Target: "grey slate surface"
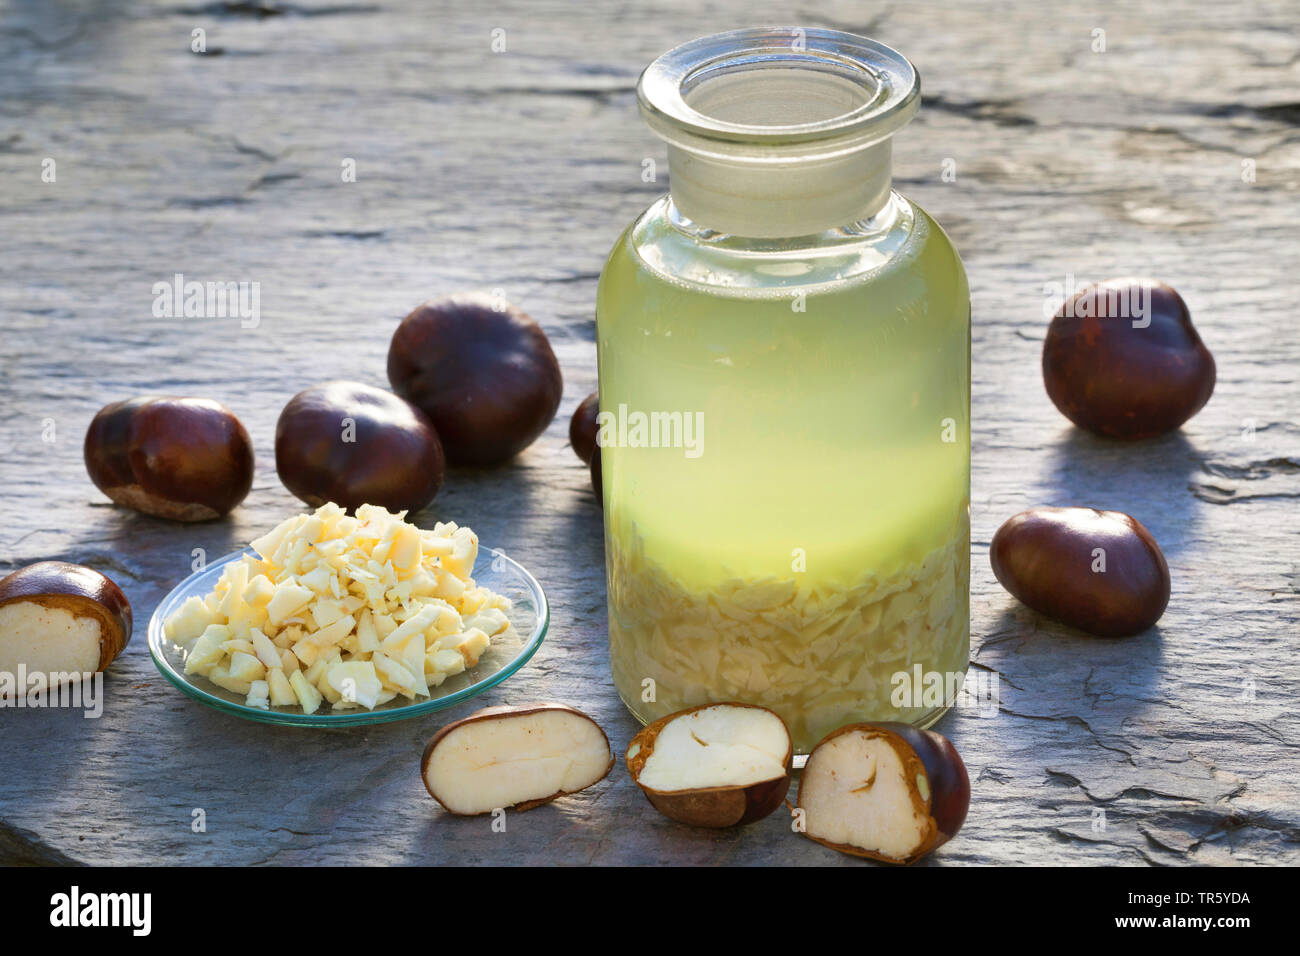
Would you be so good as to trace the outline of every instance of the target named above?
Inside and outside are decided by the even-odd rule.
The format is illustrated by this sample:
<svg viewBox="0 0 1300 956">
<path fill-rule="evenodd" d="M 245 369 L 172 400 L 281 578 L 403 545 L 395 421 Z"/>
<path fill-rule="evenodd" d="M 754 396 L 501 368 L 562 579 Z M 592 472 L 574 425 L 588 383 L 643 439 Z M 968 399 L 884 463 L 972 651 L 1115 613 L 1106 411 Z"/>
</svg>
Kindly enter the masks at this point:
<svg viewBox="0 0 1300 956">
<path fill-rule="evenodd" d="M 592 306 L 603 257 L 621 230 L 666 184 L 641 182 L 642 159 L 664 154 L 637 117 L 632 90 L 639 70 L 662 50 L 694 35 L 751 24 L 802 23 L 867 32 L 908 53 L 925 79 L 922 113 L 896 140 L 896 184 L 942 221 L 964 255 L 973 290 L 974 339 L 972 624 L 974 668 L 1001 675 L 1001 710 L 991 719 L 959 710 L 939 724 L 967 759 L 974 787 L 967 827 L 930 864 L 1300 863 L 1300 656 L 1295 652 L 1300 611 L 1300 329 L 1294 310 L 1300 161 L 1300 57 L 1295 4 L 782 3 L 358 3 L 14 3 L 0 8 L 0 479 L 0 571 L 48 557 L 88 563 L 120 582 L 137 610 L 137 636 L 108 674 L 106 715 L 0 710 L 0 862 L 678 864 L 862 865 L 794 835 L 781 814 L 738 832 L 692 832 L 658 816 L 627 778 L 620 752 L 636 728 L 608 685 L 600 520 L 584 470 L 567 447 L 567 415 L 595 385 Z M 193 547 L 221 556 L 300 507 L 275 477 L 272 444 L 276 414 L 294 391 L 332 377 L 385 384 L 384 357 L 396 320 L 425 297 L 470 288 L 499 289 L 544 323 L 566 372 L 565 404 L 546 436 L 508 468 L 453 472 L 423 520 L 453 517 L 536 571 L 554 603 L 553 631 L 532 663 L 480 703 L 557 699 L 585 708 L 604 725 L 621 756 L 613 774 L 591 791 L 509 819 L 507 833 L 441 813 L 423 791 L 416 764 L 424 741 L 448 716 L 352 731 L 302 732 L 247 723 L 206 709 L 167 686 L 148 657 L 143 627 L 160 598 L 187 573 Z M 1178 434 L 1136 446 L 1105 443 L 1074 430 L 1045 398 L 1038 368 L 1047 284 L 1133 273 L 1155 275 L 1179 288 L 1219 366 L 1212 402 Z M 1034 504 L 1081 504 L 1129 511 L 1151 528 L 1170 559 L 1174 599 L 1157 629 L 1133 639 L 1097 642 L 1038 618 L 1003 592 L 988 569 L 987 542 L 1002 519 Z M 259 461 L 253 493 L 228 521 L 184 527 L 112 508 L 84 475 L 81 436 L 99 405 L 138 393 L 206 394 L 232 406 L 252 432 Z M 152 318 L 152 285 L 178 272 L 195 279 L 260 282 L 263 321 Z M 189 51 L 194 28 L 206 30 L 207 55 Z M 194 808 L 206 811 L 207 833 L 190 831 Z M 343 159 L 356 160 L 357 182 L 341 182 Z M 57 182 L 41 182 L 44 158 L 56 160 Z"/>
</svg>

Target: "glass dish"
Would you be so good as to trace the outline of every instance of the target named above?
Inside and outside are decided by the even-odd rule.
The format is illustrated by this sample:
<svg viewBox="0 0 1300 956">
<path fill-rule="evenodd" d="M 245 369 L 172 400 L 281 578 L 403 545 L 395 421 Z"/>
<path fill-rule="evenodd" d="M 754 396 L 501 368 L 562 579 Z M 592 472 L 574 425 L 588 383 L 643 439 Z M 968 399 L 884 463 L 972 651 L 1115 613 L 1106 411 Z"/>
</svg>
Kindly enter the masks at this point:
<svg viewBox="0 0 1300 956">
<path fill-rule="evenodd" d="M 164 677 L 187 695 L 214 709 L 257 722 L 304 727 L 344 727 L 404 720 L 434 713 L 470 699 L 510 677 L 531 658 L 547 634 L 550 610 L 540 585 L 524 567 L 499 551 L 483 549 L 473 571 L 475 582 L 512 600 L 509 616 L 511 628 L 494 638 L 477 665 L 431 689 L 432 697 L 411 702 L 401 696 L 372 710 L 331 711 L 327 701 L 314 714 L 305 714 L 299 706 L 270 707 L 267 711 L 244 704 L 244 696 L 221 688 L 201 676 L 184 674 L 184 650 L 166 638 L 162 624 L 189 596 L 205 596 L 215 587 L 225 565 L 253 551 L 246 549 L 225 556 L 185 579 L 162 600 L 149 622 L 147 640 L 153 660 Z"/>
</svg>

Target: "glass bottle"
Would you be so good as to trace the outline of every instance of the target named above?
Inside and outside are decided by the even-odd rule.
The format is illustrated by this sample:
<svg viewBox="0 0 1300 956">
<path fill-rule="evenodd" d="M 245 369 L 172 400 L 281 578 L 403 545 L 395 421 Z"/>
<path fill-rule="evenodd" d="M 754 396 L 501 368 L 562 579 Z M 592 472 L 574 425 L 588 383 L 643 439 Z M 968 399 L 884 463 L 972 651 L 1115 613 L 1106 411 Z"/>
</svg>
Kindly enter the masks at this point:
<svg viewBox="0 0 1300 956">
<path fill-rule="evenodd" d="M 900 720 L 927 727 L 947 709 L 967 668 L 969 647 L 969 490 L 970 316 L 967 278 L 949 238 L 927 213 L 891 188 L 891 136 L 914 115 L 919 103 L 918 75 L 903 55 L 875 41 L 831 30 L 739 30 L 687 42 L 656 59 L 639 79 L 638 98 L 644 120 L 667 143 L 671 193 L 652 204 L 619 238 L 603 270 L 598 288 L 597 325 L 611 670 L 620 697 L 643 722 L 700 703 L 739 700 L 768 706 L 785 718 L 800 754 L 833 729 L 859 720 Z"/>
</svg>

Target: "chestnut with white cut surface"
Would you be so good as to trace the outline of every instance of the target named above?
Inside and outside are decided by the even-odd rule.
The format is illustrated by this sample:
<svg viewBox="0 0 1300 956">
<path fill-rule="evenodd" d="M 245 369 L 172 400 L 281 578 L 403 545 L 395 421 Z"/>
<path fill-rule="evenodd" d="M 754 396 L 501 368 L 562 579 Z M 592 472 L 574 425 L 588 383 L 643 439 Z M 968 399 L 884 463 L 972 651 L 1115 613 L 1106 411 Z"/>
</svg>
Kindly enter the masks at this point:
<svg viewBox="0 0 1300 956">
<path fill-rule="evenodd" d="M 535 441 L 553 420 L 562 397 L 563 385 L 560 367 L 544 331 L 527 313 L 492 296 L 470 292 L 425 302 L 403 319 L 393 336 L 386 366 L 393 391 L 427 413 L 441 437 L 448 461 L 454 464 L 491 465 L 507 461 Z"/>
<path fill-rule="evenodd" d="M 91 479 L 113 502 L 159 517 L 188 522 L 210 520 L 227 514 L 246 497 L 252 485 L 254 461 L 252 445 L 246 429 L 230 409 L 218 402 L 200 398 L 138 398 L 108 404 L 95 415 L 85 436 L 84 459 Z"/>
<path fill-rule="evenodd" d="M 441 729 L 429 742 L 422 756 L 421 771 L 426 788 L 436 801 L 454 815 L 476 815 L 510 807 L 524 811 L 587 788 L 602 780 L 613 766 L 614 757 L 606 734 L 592 718 L 570 706 L 554 703 L 488 707 Z"/>
<path fill-rule="evenodd" d="M 333 381 L 306 389 L 293 397 L 282 411 L 277 423 L 275 448 L 277 473 L 288 490 L 314 508 L 333 501 L 350 512 L 367 503 L 393 511 L 417 512 L 433 500 L 443 481 L 445 462 L 441 440 L 427 416 L 416 407 L 390 392 L 358 382 Z"/>
<path fill-rule="evenodd" d="M 955 836 L 964 821 L 969 804 L 970 786 L 966 767 L 950 741 L 938 734 L 896 722 L 850 724 L 829 734 L 812 751 L 803 770 L 797 804 L 804 814 L 804 835 L 839 852 L 904 865 L 914 862 Z"/>
<path fill-rule="evenodd" d="M 52 688 L 105 668 L 119 655 L 131 637 L 133 625 L 131 606 L 117 584 L 96 570 L 66 562 L 46 561 L 23 567 L 0 580 L 0 675 L 8 675 L 13 682 L 21 666 L 29 675 L 44 674 L 47 685 Z M 27 693 L 25 688 L 6 689 L 0 678 L 0 697 Z"/>
<path fill-rule="evenodd" d="M 739 703 L 706 704 L 666 716 L 646 726 L 630 743 L 626 756 L 628 770 L 651 804 L 668 818 L 691 825 L 719 828 L 752 822 L 764 818 L 782 804 L 789 786 L 793 755 L 792 738 L 783 720 L 776 713 L 758 706 Z"/>
</svg>

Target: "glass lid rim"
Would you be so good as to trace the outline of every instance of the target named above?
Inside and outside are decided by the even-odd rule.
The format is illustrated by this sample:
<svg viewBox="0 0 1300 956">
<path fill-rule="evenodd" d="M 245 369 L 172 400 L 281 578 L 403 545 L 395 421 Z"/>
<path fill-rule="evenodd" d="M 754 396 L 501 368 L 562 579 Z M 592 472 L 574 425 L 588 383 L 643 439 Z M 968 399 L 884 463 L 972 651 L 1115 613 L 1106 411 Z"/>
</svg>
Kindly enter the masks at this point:
<svg viewBox="0 0 1300 956">
<path fill-rule="evenodd" d="M 644 70 L 637 84 L 638 104 L 652 130 L 671 140 L 674 134 L 711 141 L 772 145 L 862 137 L 874 142 L 886 138 L 911 119 L 920 101 L 920 77 L 913 64 L 900 52 L 876 40 L 843 31 L 808 27 L 745 28 L 699 37 L 666 51 Z M 762 125 L 737 123 L 713 118 L 688 105 L 685 87 L 703 73 L 732 61 L 737 70 L 770 58 L 773 63 L 787 58 L 792 66 L 822 64 L 844 75 L 856 73 L 875 85 L 864 104 L 850 111 L 822 120 L 790 125 Z M 792 46 L 796 38 L 803 40 L 802 50 Z"/>
</svg>

